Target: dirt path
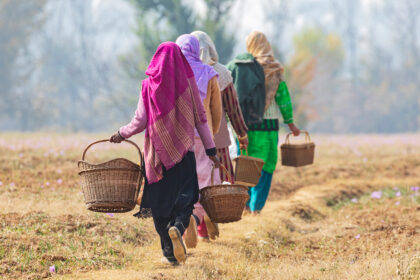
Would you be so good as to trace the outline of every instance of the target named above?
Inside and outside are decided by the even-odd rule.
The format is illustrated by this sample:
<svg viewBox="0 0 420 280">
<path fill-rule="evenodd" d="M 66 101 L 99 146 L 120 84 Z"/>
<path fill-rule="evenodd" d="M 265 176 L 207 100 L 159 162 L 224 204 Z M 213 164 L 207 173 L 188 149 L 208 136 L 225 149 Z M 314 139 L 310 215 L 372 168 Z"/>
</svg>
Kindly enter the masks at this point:
<svg viewBox="0 0 420 280">
<path fill-rule="evenodd" d="M 210 243 L 204 242 L 200 242 L 196 249 L 188 249 L 188 258 L 185 264 L 175 267 L 160 263 L 161 255 L 160 245 L 157 239 L 149 246 L 140 247 L 133 266 L 128 269 L 120 270 L 106 270 L 83 273 L 66 276 L 58 279 L 180 279 L 184 276 L 189 276 L 192 270 L 202 271 L 195 276 L 199 279 L 211 279 L 219 273 L 217 268 L 219 264 L 226 263 L 230 263 L 234 266 L 238 266 L 234 270 L 243 271 L 247 271 L 244 263 L 235 263 L 235 259 L 238 260 L 240 254 L 237 250 L 241 247 L 241 243 L 248 237 L 252 237 L 259 228 L 263 227 L 276 217 L 275 213 L 279 203 L 271 203 L 267 205 L 263 215 L 258 217 L 246 216 L 240 221 L 236 223 L 226 224 L 220 225 L 221 236 L 218 240 Z M 196 278 L 183 278 L 186 279 L 196 279 Z M 244 279 L 238 275 L 239 279 Z"/>
<path fill-rule="evenodd" d="M 176 268 L 160 264 L 161 253 L 152 222 L 134 220 L 130 213 L 110 215 L 86 211 L 77 174 L 76 162 L 80 159 L 81 147 L 103 136 L 93 135 L 44 136 L 43 135 L 3 135 L 0 139 L 0 229 L 0 279 L 39 279 L 52 277 L 58 279 L 301 279 L 414 279 L 420 274 L 420 239 L 420 191 L 417 195 L 410 187 L 420 186 L 420 135 L 372 136 L 324 136 L 314 137 L 317 147 L 316 164 L 298 169 L 278 166 L 267 206 L 259 217 L 245 217 L 239 222 L 221 226 L 221 237 L 216 242 L 199 244 L 198 248 L 189 251 L 189 258 L 185 264 Z M 92 150 L 89 155 L 91 160 L 99 162 L 122 156 L 137 161 L 131 147 L 104 145 Z M 371 198 L 371 192 L 380 190 L 380 199 Z M 49 272 L 52 266 L 57 272 Z"/>
<path fill-rule="evenodd" d="M 197 248 L 188 250 L 188 258 L 185 264 L 176 267 L 160 264 L 161 253 L 157 238 L 150 246 L 139 247 L 132 265 L 124 269 L 94 271 L 64 276 L 58 279 L 284 279 L 393 279 L 399 276 L 397 272 L 406 269 L 405 275 L 420 272 L 420 206 L 407 202 L 407 207 L 395 207 L 395 198 L 381 202 L 371 201 L 369 196 L 360 198 L 360 207 L 349 205 L 338 211 L 326 206 L 326 198 L 338 200 L 364 193 L 375 187 L 375 181 L 371 186 L 357 184 L 352 188 L 321 186 L 303 188 L 297 191 L 287 200 L 269 202 L 260 216 L 245 216 L 240 222 L 220 225 L 221 235 L 217 241 L 209 243 L 200 242 Z M 318 191 L 312 192 L 315 187 Z"/>
</svg>

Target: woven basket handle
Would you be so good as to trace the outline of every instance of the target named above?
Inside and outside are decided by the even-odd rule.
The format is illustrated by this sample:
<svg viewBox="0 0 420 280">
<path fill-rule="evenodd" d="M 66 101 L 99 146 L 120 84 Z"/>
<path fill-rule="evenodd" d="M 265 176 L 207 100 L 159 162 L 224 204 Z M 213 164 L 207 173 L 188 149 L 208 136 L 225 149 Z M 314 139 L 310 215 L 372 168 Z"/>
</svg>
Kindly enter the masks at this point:
<svg viewBox="0 0 420 280">
<path fill-rule="evenodd" d="M 259 169 L 256 162 L 254 160 L 253 162 L 254 166 L 257 171 Z M 245 157 L 249 158 L 247 157 L 249 157 L 248 148 L 245 149 L 246 152 Z M 261 172 L 258 172 L 259 176 L 261 176 Z"/>
<path fill-rule="evenodd" d="M 87 146 L 84 151 L 82 157 L 82 161 L 84 161 L 87 150 L 91 147 L 96 144 L 105 142 L 109 142 L 109 139 L 102 139 L 104 140 L 99 140 L 92 143 Z M 127 142 L 134 146 L 137 150 L 140 158 L 140 163 L 143 164 L 143 156 L 140 149 L 137 144 L 136 144 L 132 141 L 128 140 L 124 140 L 122 141 Z"/>
<path fill-rule="evenodd" d="M 245 149 L 239 150 L 241 151 L 241 155 L 242 155 L 242 151 L 245 151 L 245 155 L 244 156 L 248 157 L 249 155 L 248 151 L 248 147 Z"/>
<path fill-rule="evenodd" d="M 305 133 L 305 140 L 306 142 L 310 142 L 311 140 L 310 136 L 308 131 L 302 130 L 301 129 L 301 133 Z M 290 144 L 290 136 L 294 134 L 291 132 L 287 134 L 285 141 L 286 144 Z"/>
<path fill-rule="evenodd" d="M 229 181 L 231 182 L 231 180 L 232 182 L 231 177 L 228 171 L 225 167 L 224 165 L 220 164 L 220 166 L 219 167 L 223 169 L 225 172 L 227 176 Z M 213 165 L 211 173 L 211 185 L 214 185 L 214 172 L 216 168 L 215 165 Z"/>
</svg>

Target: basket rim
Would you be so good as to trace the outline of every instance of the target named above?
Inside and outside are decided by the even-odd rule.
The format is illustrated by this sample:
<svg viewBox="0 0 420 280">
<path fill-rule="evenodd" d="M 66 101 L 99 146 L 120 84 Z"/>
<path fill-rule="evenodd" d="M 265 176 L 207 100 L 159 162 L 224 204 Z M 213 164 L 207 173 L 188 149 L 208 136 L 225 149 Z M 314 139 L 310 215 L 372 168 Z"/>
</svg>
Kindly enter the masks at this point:
<svg viewBox="0 0 420 280">
<path fill-rule="evenodd" d="M 207 186 L 199 190 L 201 192 L 206 189 L 208 189 L 220 187 L 240 187 L 246 190 L 248 190 L 248 187 L 244 186 L 245 185 L 235 184 L 224 184 L 226 185 L 221 184 L 219 185 L 215 185 Z"/>
<path fill-rule="evenodd" d="M 257 161 L 263 163 L 264 163 L 264 160 L 260 159 L 260 158 L 243 155 L 241 155 L 233 159 L 233 161 L 236 161 L 240 159 L 247 159 Z"/>
<path fill-rule="evenodd" d="M 105 164 L 118 160 L 122 160 L 130 163 L 139 167 L 139 171 L 140 169 L 140 165 L 136 163 L 132 162 L 132 161 L 125 158 L 115 158 L 101 163 L 95 164 L 90 163 L 84 160 L 79 160 L 78 162 L 78 166 L 79 168 L 81 163 L 85 163 L 92 166 L 97 167 L 98 167 Z"/>
<path fill-rule="evenodd" d="M 255 187 L 258 183 L 256 184 L 246 182 L 238 180 L 239 181 L 236 181 L 234 182 L 239 184 L 237 185 L 241 185 L 246 187 L 249 188 Z"/>
<path fill-rule="evenodd" d="M 138 170 L 131 169 L 125 168 L 119 168 L 115 167 L 117 168 L 108 168 L 94 169 L 82 170 L 78 172 L 78 175 L 82 175 L 86 173 L 91 173 L 107 171 L 126 171 L 138 173 L 140 171 Z"/>
<path fill-rule="evenodd" d="M 291 144 L 287 144 L 285 143 L 280 146 L 282 148 L 291 149 L 295 149 L 305 147 L 315 147 L 315 143 L 313 142 L 306 142 L 308 143 Z"/>
</svg>

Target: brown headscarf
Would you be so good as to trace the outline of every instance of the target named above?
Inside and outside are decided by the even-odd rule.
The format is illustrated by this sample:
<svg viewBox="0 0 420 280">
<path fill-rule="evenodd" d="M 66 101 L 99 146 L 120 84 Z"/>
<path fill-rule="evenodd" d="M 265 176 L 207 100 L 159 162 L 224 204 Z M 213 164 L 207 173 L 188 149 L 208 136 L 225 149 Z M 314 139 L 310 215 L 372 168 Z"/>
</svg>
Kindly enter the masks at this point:
<svg viewBox="0 0 420 280">
<path fill-rule="evenodd" d="M 252 54 L 264 69 L 266 94 L 265 110 L 268 108 L 275 96 L 280 82 L 282 81 L 284 69 L 280 63 L 274 58 L 273 52 L 271 46 L 266 37 L 263 33 L 258 31 L 254 31 L 247 36 L 246 43 L 247 51 Z"/>
</svg>

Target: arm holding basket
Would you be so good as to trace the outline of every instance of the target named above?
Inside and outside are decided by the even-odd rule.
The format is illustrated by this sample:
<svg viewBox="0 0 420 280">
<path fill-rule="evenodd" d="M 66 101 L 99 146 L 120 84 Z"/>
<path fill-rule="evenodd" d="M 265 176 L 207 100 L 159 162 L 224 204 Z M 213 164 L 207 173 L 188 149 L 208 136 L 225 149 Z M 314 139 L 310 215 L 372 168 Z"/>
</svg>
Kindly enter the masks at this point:
<svg viewBox="0 0 420 280">
<path fill-rule="evenodd" d="M 147 118 L 143 100 L 140 95 L 137 109 L 130 123 L 120 128 L 118 132 L 111 136 L 110 141 L 110 142 L 115 143 L 119 143 L 123 140 L 128 138 L 145 130 L 147 125 Z"/>
<path fill-rule="evenodd" d="M 237 93 L 234 87 L 233 82 L 227 86 L 223 92 L 222 96 L 223 106 L 229 118 L 230 122 L 238 137 L 240 144 L 240 149 L 246 149 L 248 145 L 248 138 L 247 136 L 248 128 L 245 123 L 241 109 L 239 103 Z"/>
<path fill-rule="evenodd" d="M 283 80 L 279 85 L 275 98 L 277 103 L 279 107 L 284 120 L 284 124 L 288 124 L 290 131 L 294 134 L 292 135 L 297 136 L 300 134 L 300 130 L 296 127 L 293 121 L 293 109 L 290 94 L 287 85 Z"/>
</svg>

